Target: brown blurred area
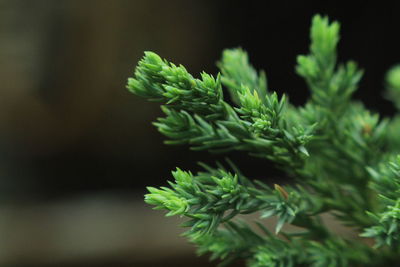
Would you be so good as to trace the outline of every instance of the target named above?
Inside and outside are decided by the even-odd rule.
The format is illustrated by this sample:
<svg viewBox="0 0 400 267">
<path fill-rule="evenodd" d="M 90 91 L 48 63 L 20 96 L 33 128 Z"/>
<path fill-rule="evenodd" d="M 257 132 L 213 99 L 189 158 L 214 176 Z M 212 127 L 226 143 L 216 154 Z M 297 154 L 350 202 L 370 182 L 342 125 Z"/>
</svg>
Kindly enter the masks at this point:
<svg viewBox="0 0 400 267">
<path fill-rule="evenodd" d="M 161 138 L 150 124 L 160 112 L 157 104 L 147 102 L 133 96 L 125 88 L 127 77 L 132 75 L 134 67 L 146 50 L 152 50 L 174 62 L 181 63 L 196 74 L 206 66 L 212 66 L 219 55 L 219 49 L 215 49 L 216 28 L 212 25 L 216 15 L 203 3 L 183 1 L 129 1 L 125 0 L 109 1 L 104 0 L 92 1 L 11 1 L 1 0 L 1 74 L 2 86 L 0 100 L 2 110 L 0 120 L 0 142 L 2 154 L 9 160 L 4 168 L 18 179 L 34 183 L 39 179 L 46 184 L 55 182 L 44 177 L 54 174 L 66 177 L 87 171 L 89 176 L 99 175 L 98 184 L 104 183 L 106 187 L 114 182 L 112 177 L 105 178 L 106 165 L 113 169 L 124 168 L 129 161 L 139 168 L 142 174 L 152 161 L 159 162 L 167 156 Z M 62 183 L 73 190 L 93 188 L 90 184 L 79 185 L 60 178 L 55 187 Z M 22 192 L 20 185 L 10 184 L 4 193 L 13 192 L 13 196 Z M 35 173 L 42 174 L 34 182 L 30 179 Z M 28 189 L 28 194 L 41 191 Z M 22 167 L 9 166 L 17 162 Z"/>
<path fill-rule="evenodd" d="M 160 183 L 165 177 L 153 178 L 154 174 L 146 174 L 146 169 L 163 168 L 168 173 L 172 167 L 159 164 L 172 152 L 163 148 L 162 139 L 150 124 L 160 112 L 157 104 L 148 103 L 131 95 L 125 88 L 126 79 L 133 73 L 134 66 L 145 50 L 152 50 L 174 62 L 181 63 L 194 72 L 200 72 L 203 66 L 212 64 L 219 52 L 215 47 L 215 30 L 213 26 L 216 14 L 203 3 L 192 1 L 180 1 L 116 0 L 60 1 L 0 0 L 0 72 L 2 84 L 0 91 L 0 200 L 0 266 L 185 266 L 196 263 L 206 266 L 207 259 L 196 259 L 194 251 L 179 235 L 180 231 L 177 220 L 165 220 L 161 226 L 162 213 L 153 212 L 142 203 L 144 185 Z"/>
<path fill-rule="evenodd" d="M 50 155 L 75 154 L 71 151 L 82 150 L 100 157 L 138 157 L 142 160 L 148 156 L 156 160 L 166 155 L 147 153 L 162 145 L 151 138 L 142 138 L 149 134 L 154 135 L 154 139 L 160 139 L 149 123 L 159 114 L 158 105 L 148 103 L 131 95 L 124 88 L 127 77 L 132 74 L 134 66 L 145 50 L 152 50 L 175 62 L 182 63 L 198 73 L 205 62 L 213 63 L 214 59 L 210 61 L 208 55 L 215 37 L 212 24 L 213 15 L 204 4 L 188 3 L 184 1 L 102 1 L 11 1 L 1 0 L 1 74 L 2 86 L 0 100 L 2 111 L 0 116 L 1 140 L 1 148 L 7 156 L 21 159 L 35 157 L 46 161 Z M 203 13 L 207 13 L 207 19 L 198 18 Z"/>
</svg>

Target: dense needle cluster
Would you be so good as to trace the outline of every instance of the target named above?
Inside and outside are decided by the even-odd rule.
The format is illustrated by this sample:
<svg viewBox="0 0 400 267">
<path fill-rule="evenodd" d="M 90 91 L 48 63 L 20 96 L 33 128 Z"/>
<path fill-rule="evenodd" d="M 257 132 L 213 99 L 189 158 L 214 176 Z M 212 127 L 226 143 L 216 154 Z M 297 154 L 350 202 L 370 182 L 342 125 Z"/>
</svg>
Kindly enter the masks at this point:
<svg viewBox="0 0 400 267">
<path fill-rule="evenodd" d="M 218 64 L 220 72 L 216 77 L 202 72 L 199 79 L 192 76 L 185 68 L 166 61 L 153 52 L 146 52 L 126 86 L 132 93 L 150 100 L 162 102 L 165 115 L 153 124 L 169 139 L 166 144 L 185 144 L 196 150 L 207 150 L 213 152 L 243 151 L 273 162 L 294 180 L 291 186 L 270 185 L 245 177 L 230 160 L 225 167 L 218 163 L 215 167 L 202 165 L 204 171 L 195 174 L 178 168 L 173 172 L 169 187 L 150 188 L 144 200 L 158 209 L 168 210 L 167 216 L 179 215 L 189 219 L 182 225 L 189 229 L 184 235 L 198 247 L 199 254 L 208 253 L 223 266 L 237 259 L 243 259 L 250 267 L 273 266 L 310 266 L 314 267 L 339 266 L 386 266 L 400 258 L 400 156 L 400 115 L 385 119 L 366 109 L 362 103 L 351 99 L 363 74 L 353 61 L 338 65 L 336 52 L 339 39 L 339 22 L 329 22 L 328 18 L 317 15 L 313 18 L 310 35 L 311 41 L 309 54 L 297 56 L 296 72 L 306 81 L 311 93 L 309 100 L 301 107 L 292 106 L 285 97 L 268 90 L 265 73 L 256 71 L 249 63 L 247 53 L 240 49 L 225 50 Z M 338 235 L 321 221 L 321 214 L 331 213 L 336 220 L 358 232 L 363 239 L 353 240 Z M 386 76 L 387 94 L 396 106 L 400 109 L 400 67 L 393 67 Z M 253 223 L 237 220 L 237 214 L 261 213 L 260 220 Z M 268 230 L 262 218 L 276 217 L 275 233 Z M 229 92 L 233 105 L 224 100 L 223 87 Z M 284 224 L 297 225 L 296 231 L 285 231 Z"/>
</svg>

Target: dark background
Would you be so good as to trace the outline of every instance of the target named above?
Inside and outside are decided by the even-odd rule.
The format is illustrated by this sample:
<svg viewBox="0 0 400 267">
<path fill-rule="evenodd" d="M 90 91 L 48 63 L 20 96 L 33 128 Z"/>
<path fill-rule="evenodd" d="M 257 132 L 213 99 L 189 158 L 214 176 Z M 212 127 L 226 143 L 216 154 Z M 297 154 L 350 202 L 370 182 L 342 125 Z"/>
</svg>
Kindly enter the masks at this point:
<svg viewBox="0 0 400 267">
<path fill-rule="evenodd" d="M 129 197 L 141 202 L 147 185 L 164 185 L 175 166 L 195 171 L 199 160 L 212 164 L 216 159 L 223 160 L 223 156 L 211 156 L 204 152 L 191 152 L 185 147 L 170 147 L 162 144 L 163 138 L 150 123 L 160 114 L 158 103 L 150 103 L 131 94 L 125 89 L 126 78 L 132 75 L 135 65 L 146 50 L 154 51 L 172 62 L 185 65 L 196 77 L 202 70 L 214 74 L 218 71 L 214 64 L 220 57 L 222 49 L 240 46 L 248 51 L 253 65 L 266 70 L 270 90 L 288 94 L 291 102 L 300 105 L 308 98 L 308 92 L 304 82 L 294 72 L 296 55 L 308 53 L 310 20 L 318 12 L 341 22 L 341 41 L 339 47 L 339 61 L 354 59 L 366 71 L 356 98 L 361 100 L 370 108 L 388 116 L 394 113 L 393 105 L 383 98 L 383 79 L 386 69 L 400 61 L 399 4 L 379 4 L 375 1 L 349 1 L 341 6 L 335 1 L 153 1 L 142 0 L 132 1 L 116 0 L 58 1 L 0 0 L 0 73 L 2 83 L 0 91 L 0 199 L 4 205 L 48 205 L 81 197 L 102 194 Z M 261 179 L 281 179 L 281 174 L 268 163 L 240 153 L 230 155 L 247 175 Z"/>
</svg>

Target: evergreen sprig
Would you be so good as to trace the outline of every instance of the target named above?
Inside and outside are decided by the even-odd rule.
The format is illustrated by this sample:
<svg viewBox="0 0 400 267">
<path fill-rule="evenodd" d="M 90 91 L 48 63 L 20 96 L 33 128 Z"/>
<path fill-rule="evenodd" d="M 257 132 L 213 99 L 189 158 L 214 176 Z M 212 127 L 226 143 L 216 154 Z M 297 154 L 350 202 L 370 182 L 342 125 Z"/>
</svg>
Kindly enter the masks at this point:
<svg viewBox="0 0 400 267">
<path fill-rule="evenodd" d="M 202 72 L 200 79 L 193 77 L 182 65 L 178 66 L 163 59 L 153 52 L 145 52 L 127 86 L 133 94 L 163 103 L 162 109 L 165 115 L 154 123 L 160 132 L 169 138 L 166 144 L 185 144 L 196 150 L 206 150 L 213 152 L 246 151 L 251 155 L 271 160 L 287 175 L 293 179 L 293 184 L 272 186 L 264 182 L 247 178 L 229 161 L 229 169 L 218 163 L 216 168 L 201 164 L 204 170 L 194 174 L 180 169 L 172 172 L 173 179 L 168 186 L 159 188 L 149 187 L 144 200 L 158 209 L 167 210 L 167 216 L 179 215 L 188 219 L 182 225 L 188 228 L 184 235 L 199 248 L 199 254 L 210 253 L 212 259 L 219 259 L 222 266 L 238 259 L 244 259 L 248 266 L 310 266 L 314 267 L 333 266 L 387 266 L 400 258 L 400 155 L 400 142 L 398 136 L 400 129 L 400 117 L 397 113 L 393 118 L 383 118 L 352 98 L 363 73 L 354 62 L 338 63 L 337 50 L 340 26 L 338 22 L 330 22 L 327 17 L 315 15 L 311 25 L 309 54 L 298 56 L 296 71 L 306 81 L 312 95 L 303 106 L 297 107 L 290 103 L 285 95 L 281 96 L 267 88 L 267 79 L 264 71 L 257 71 L 250 65 L 247 53 L 241 49 L 226 49 L 217 65 L 222 73 L 214 76 Z M 400 66 L 390 70 L 386 77 L 387 96 L 400 109 Z M 362 241 L 340 236 L 321 219 L 327 213 L 333 215 L 339 223 L 351 227 L 367 240 Z M 237 217 L 256 212 L 261 215 L 255 226 Z M 276 217 L 275 232 L 271 233 L 265 226 L 264 218 Z M 233 105 L 222 96 L 224 88 L 230 94 Z M 296 226 L 296 230 L 286 231 L 285 224 Z M 369 246 L 369 239 L 374 240 L 374 246 Z"/>
</svg>

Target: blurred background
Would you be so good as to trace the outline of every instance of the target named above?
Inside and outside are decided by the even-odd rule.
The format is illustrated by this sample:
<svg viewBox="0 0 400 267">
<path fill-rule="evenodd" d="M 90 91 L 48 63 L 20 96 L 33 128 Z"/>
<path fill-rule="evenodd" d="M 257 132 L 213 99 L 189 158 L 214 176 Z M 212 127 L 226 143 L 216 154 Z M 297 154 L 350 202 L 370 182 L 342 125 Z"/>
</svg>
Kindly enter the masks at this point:
<svg viewBox="0 0 400 267">
<path fill-rule="evenodd" d="M 191 152 L 185 147 L 170 147 L 162 144 L 164 139 L 150 124 L 161 114 L 158 103 L 150 103 L 131 94 L 125 89 L 125 83 L 144 51 L 150 50 L 173 62 L 185 65 L 196 77 L 200 71 L 216 74 L 215 62 L 219 59 L 222 49 L 240 46 L 248 51 L 253 65 L 266 70 L 270 89 L 287 93 L 293 103 L 301 105 L 309 97 L 305 83 L 294 74 L 295 56 L 308 51 L 308 32 L 312 15 L 316 13 L 326 14 L 342 23 L 339 53 L 341 61 L 355 59 L 366 71 L 361 86 L 355 97 L 364 101 L 369 108 L 390 116 L 394 110 L 393 106 L 382 97 L 384 72 L 391 66 L 400 61 L 399 6 L 376 5 L 376 1 L 352 1 L 353 5 L 340 6 L 334 1 L 236 1 L 134 0 L 46 0 L 0 0 L 0 262 L 0 266 L 189 266 L 216 266 L 205 257 L 196 258 L 194 249 L 180 236 L 179 218 L 164 218 L 162 212 L 153 211 L 142 202 L 146 185 L 165 185 L 175 167 L 197 171 L 199 160 L 212 164 L 224 157 L 200 152 Z M 268 163 L 236 152 L 229 155 L 248 176 L 260 179 L 284 179 L 281 174 Z"/>
</svg>

